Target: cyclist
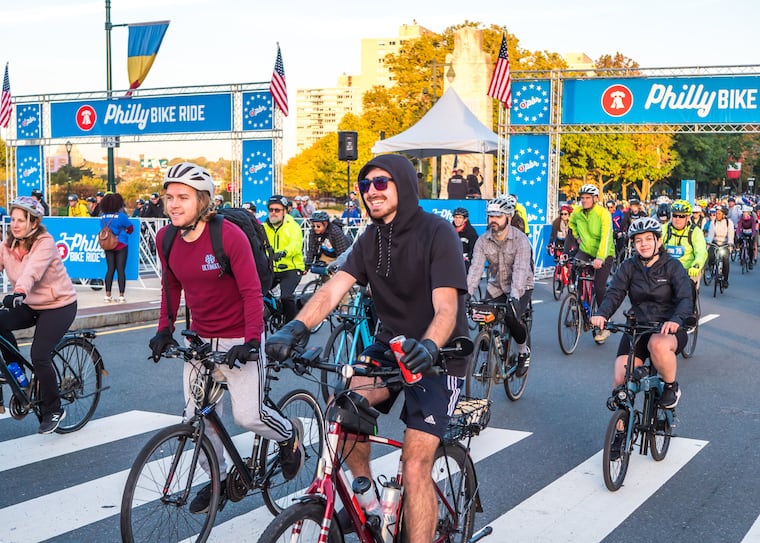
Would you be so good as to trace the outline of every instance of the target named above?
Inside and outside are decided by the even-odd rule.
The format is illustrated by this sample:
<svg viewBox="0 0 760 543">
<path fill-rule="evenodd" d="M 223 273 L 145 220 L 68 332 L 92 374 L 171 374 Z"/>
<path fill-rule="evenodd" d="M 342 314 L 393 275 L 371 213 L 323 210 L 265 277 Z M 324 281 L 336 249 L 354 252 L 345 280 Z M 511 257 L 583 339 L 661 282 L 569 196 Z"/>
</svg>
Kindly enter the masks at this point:
<svg viewBox="0 0 760 543">
<path fill-rule="evenodd" d="M 439 362 L 439 348 L 454 338 L 468 333 L 465 309 L 466 280 L 460 241 L 448 222 L 436 215 L 424 211 L 418 204 L 415 170 L 409 160 L 399 155 L 378 155 L 363 166 L 359 174 L 359 190 L 371 220 L 366 230 L 357 238 L 344 266 L 333 278 L 317 291 L 294 320 L 267 339 L 266 349 L 269 357 L 279 360 L 287 358 L 294 347 L 308 342 L 309 329 L 323 320 L 355 282 L 371 285 L 381 326 L 374 343 L 363 353 L 371 359 L 396 366 L 385 354 L 391 338 L 404 333 L 402 361 L 410 371 L 424 373 L 420 382 L 404 389 L 405 403 L 401 416 L 406 425 L 403 453 L 404 515 L 408 541 L 412 543 L 429 543 L 434 537 L 437 506 L 431 473 L 434 453 L 444 433 L 459 394 L 467 359 L 447 359 L 447 375 L 430 375 L 423 372 Z M 373 380 L 354 377 L 352 387 L 386 414 L 399 393 L 398 389 L 372 388 Z M 365 476 L 372 478 L 369 466 L 370 443 L 351 443 L 345 447 L 352 451 L 345 460 L 354 477 Z M 345 529 L 349 524 L 339 513 L 338 520 Z"/>
<path fill-rule="evenodd" d="M 615 252 L 614 245 L 611 215 L 598 204 L 599 194 L 599 188 L 592 184 L 585 184 L 580 188 L 579 195 L 580 203 L 571 214 L 569 220 L 570 229 L 574 237 L 579 240 L 579 249 L 576 256 L 583 260 L 592 260 L 592 265 L 595 270 L 594 279 L 594 295 L 598 307 L 606 293 L 606 283 L 609 276 Z M 603 329 L 594 329 L 594 340 L 600 344 L 604 343 L 610 334 L 609 330 Z"/>
<path fill-rule="evenodd" d="M 263 357 L 256 357 L 256 362 L 246 363 L 251 352 L 259 349 L 264 330 L 262 293 L 250 244 L 244 233 L 231 222 L 222 221 L 222 243 L 230 261 L 231 273 L 220 274 L 220 266 L 215 260 L 208 223 L 216 217 L 212 201 L 215 186 L 210 173 L 196 164 L 185 162 L 171 166 L 166 172 L 163 186 L 166 191 L 166 207 L 172 224 L 177 231 L 167 263 L 163 248 L 163 238 L 167 234 L 168 226 L 158 231 L 156 243 L 163 270 L 163 284 L 158 331 L 149 344 L 154 360 L 158 361 L 168 347 L 178 345 L 173 338 L 174 324 L 169 314 L 176 315 L 182 291 L 192 316 L 191 329 L 195 331 L 216 350 L 227 351 L 226 360 L 228 366 L 217 367 L 228 388 L 235 422 L 245 428 L 280 444 L 280 457 L 283 475 L 287 479 L 294 478 L 303 463 L 302 424 L 298 419 L 289 420 L 263 401 Z M 217 433 L 207 424 L 205 430 L 219 458 L 222 477 L 222 497 L 220 508 L 226 503 L 226 469 L 223 445 Z M 197 514 L 207 512 L 211 494 L 211 483 L 199 491 L 189 506 L 190 511 Z M 195 362 L 186 362 L 183 369 L 184 396 L 187 406 L 192 405 L 190 387 L 198 368 Z"/>
<path fill-rule="evenodd" d="M 359 225 L 361 221 L 361 214 L 357 206 L 357 202 L 354 200 L 349 200 L 345 205 L 345 209 L 342 214 L 341 217 L 346 225 L 350 227 L 354 227 Z"/>
<path fill-rule="evenodd" d="M 528 222 L 527 211 L 525 207 L 518 202 L 518 197 L 514 194 L 510 194 L 507 196 L 516 208 L 516 215 L 513 219 L 511 225 L 521 229 L 527 235 L 531 234 L 530 233 Z"/>
<path fill-rule="evenodd" d="M 706 243 L 701 229 L 688 221 L 692 211 L 692 205 L 686 200 L 676 200 L 672 205 L 672 217 L 670 223 L 663 228 L 663 245 L 668 253 L 673 257 L 679 260 L 688 273 L 692 284 L 692 293 L 695 304 L 701 275 L 704 269 L 704 265 L 707 259 L 707 252 Z"/>
<path fill-rule="evenodd" d="M 279 283 L 285 322 L 292 320 L 296 314 L 297 308 L 294 294 L 304 270 L 304 263 L 302 250 L 303 242 L 303 235 L 300 227 L 294 218 L 285 213 L 289 203 L 283 195 L 272 195 L 268 201 L 268 217 L 264 223 L 264 227 L 270 244 L 274 252 L 274 276 L 273 287 Z"/>
<path fill-rule="evenodd" d="M 622 206 L 616 203 L 615 200 L 610 199 L 606 203 L 607 210 L 610 212 L 613 226 L 615 253 L 615 258 L 620 260 L 624 259 L 627 226 L 626 225 L 625 215 L 622 211 Z"/>
<path fill-rule="evenodd" d="M 327 263 L 334 261 L 337 257 L 348 249 L 353 241 L 344 234 L 341 221 L 336 220 L 331 222 L 327 213 L 323 211 L 315 211 L 311 218 L 311 228 L 305 261 L 311 264 L 321 260 Z"/>
<path fill-rule="evenodd" d="M 711 220 L 709 230 L 706 236 L 706 242 L 710 244 L 708 248 L 708 266 L 713 267 L 715 260 L 716 248 L 720 246 L 727 245 L 729 250 L 724 251 L 723 262 L 723 271 L 725 278 L 725 287 L 728 287 L 729 271 L 729 265 L 730 261 L 729 254 L 734 245 L 735 227 L 731 220 L 727 217 L 728 209 L 724 206 L 717 206 L 716 211 L 715 218 Z"/>
<path fill-rule="evenodd" d="M 665 409 L 673 409 L 677 404 L 682 393 L 676 380 L 677 366 L 676 356 L 686 344 L 687 336 L 683 325 L 692 314 L 692 297 L 689 278 L 683 266 L 664 249 L 661 238 L 663 229 L 655 218 L 639 218 L 631 224 L 628 234 L 633 241 L 637 256 L 626 259 L 613 277 L 606 296 L 591 320 L 594 326 L 604 327 L 607 321 L 618 309 L 627 294 L 637 322 L 663 322 L 660 333 L 654 333 L 647 339 L 641 339 L 636 348 L 635 366 L 640 366 L 648 356 L 666 384 L 660 402 Z M 622 385 L 625 378 L 625 367 L 630 346 L 628 338 L 624 336 L 621 340 L 617 353 L 614 372 L 614 387 Z"/>
<path fill-rule="evenodd" d="M 656 213 L 656 217 L 663 226 L 667 224 L 671 219 L 672 214 L 672 210 L 670 202 L 662 202 L 657 205 Z"/>
<path fill-rule="evenodd" d="M 0 246 L 0 272 L 5 271 L 13 290 L 3 298 L 2 304 L 8 311 L 0 311 L 0 335 L 12 345 L 18 347 L 12 331 L 35 326 L 30 356 L 39 387 L 41 421 L 37 433 L 46 434 L 54 432 L 65 417 L 65 413 L 61 408 L 56 373 L 51 358 L 51 353 L 73 322 L 77 311 L 77 296 L 73 285 L 64 267 L 54 240 L 41 223 L 44 212 L 42 205 L 31 197 L 23 196 L 12 201 L 9 207 L 11 220 L 5 240 Z M 5 361 L 11 362 L 10 353 L 3 350 Z"/>
<path fill-rule="evenodd" d="M 469 211 L 465 208 L 459 207 L 453 210 L 453 219 L 452 223 L 460 238 L 462 246 L 462 250 L 466 271 L 468 271 L 471 264 L 474 246 L 479 236 L 469 221 Z"/>
<path fill-rule="evenodd" d="M 735 237 L 739 239 L 742 243 L 746 243 L 749 249 L 749 269 L 753 269 L 755 254 L 755 248 L 757 232 L 757 221 L 753 214 L 752 206 L 744 205 L 742 208 L 742 214 L 736 225 Z"/>
<path fill-rule="evenodd" d="M 468 294 L 473 295 L 481 279 L 486 260 L 489 264 L 489 274 L 486 290 L 489 301 L 509 303 L 513 310 L 506 312 L 504 321 L 517 345 L 518 349 L 516 376 L 521 377 L 527 372 L 530 362 L 530 349 L 527 343 L 527 327 L 521 318 L 528 306 L 533 292 L 534 278 L 531 262 L 531 245 L 526 235 L 517 228 L 510 226 L 516 211 L 513 203 L 509 198 L 498 197 L 489 202 L 487 208 L 488 230 L 478 238 L 474 248 L 472 265 L 467 277 Z"/>
<path fill-rule="evenodd" d="M 641 201 L 637 198 L 631 198 L 629 201 L 629 209 L 626 215 L 626 221 L 629 225 L 635 219 L 649 216 L 645 209 L 643 209 L 641 205 Z"/>
<path fill-rule="evenodd" d="M 697 227 L 704 232 L 703 227 L 706 220 L 702 206 L 696 203 L 692 207 L 692 214 L 690 220 L 691 224 Z"/>
<path fill-rule="evenodd" d="M 87 204 L 83 201 L 79 200 L 78 196 L 75 194 L 69 194 L 68 199 L 68 217 L 91 217 Z"/>
<path fill-rule="evenodd" d="M 554 257 L 555 264 L 563 251 L 569 232 L 569 216 L 572 211 L 572 206 L 568 205 L 563 205 L 560 210 L 560 214 L 553 222 L 549 242 L 547 246 L 547 252 Z"/>
</svg>

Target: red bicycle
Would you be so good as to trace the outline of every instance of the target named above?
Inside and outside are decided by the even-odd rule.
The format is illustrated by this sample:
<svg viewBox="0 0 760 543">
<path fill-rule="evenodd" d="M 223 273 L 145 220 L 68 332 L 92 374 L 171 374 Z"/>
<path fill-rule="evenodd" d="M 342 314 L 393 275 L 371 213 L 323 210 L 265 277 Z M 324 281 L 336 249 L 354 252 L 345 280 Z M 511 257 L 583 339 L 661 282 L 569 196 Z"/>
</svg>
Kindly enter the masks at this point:
<svg viewBox="0 0 760 543">
<path fill-rule="evenodd" d="M 570 283 L 570 264 L 568 255 L 564 254 L 555 255 L 555 266 L 552 285 L 554 299 L 559 300 L 564 289 L 568 287 Z"/>
</svg>

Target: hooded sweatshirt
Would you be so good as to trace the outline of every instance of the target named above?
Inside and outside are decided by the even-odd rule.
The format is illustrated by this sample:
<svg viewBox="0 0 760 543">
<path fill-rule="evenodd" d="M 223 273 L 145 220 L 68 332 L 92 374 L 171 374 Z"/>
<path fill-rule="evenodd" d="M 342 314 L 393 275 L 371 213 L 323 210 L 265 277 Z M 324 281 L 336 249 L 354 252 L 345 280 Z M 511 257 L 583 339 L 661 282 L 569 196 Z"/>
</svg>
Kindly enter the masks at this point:
<svg viewBox="0 0 760 543">
<path fill-rule="evenodd" d="M 373 219 L 362 235 L 358 237 L 342 270 L 353 276 L 359 284 L 371 287 L 381 325 L 375 339 L 387 344 L 393 337 L 402 334 L 409 338 L 422 339 L 434 316 L 432 293 L 434 288 L 449 287 L 459 290 L 459 304 L 455 327 L 451 338 L 468 334 L 465 307 L 466 279 L 461 243 L 458 235 L 450 223 L 441 217 L 424 211 L 418 204 L 416 171 L 407 159 L 398 155 L 380 155 L 368 162 L 359 173 L 358 180 L 364 179 L 373 168 L 381 168 L 389 173 L 398 190 L 398 208 L 393 220 L 387 224 Z M 466 361 L 462 359 L 450 359 L 447 364 L 449 374 L 460 376 L 464 374 Z"/>
</svg>

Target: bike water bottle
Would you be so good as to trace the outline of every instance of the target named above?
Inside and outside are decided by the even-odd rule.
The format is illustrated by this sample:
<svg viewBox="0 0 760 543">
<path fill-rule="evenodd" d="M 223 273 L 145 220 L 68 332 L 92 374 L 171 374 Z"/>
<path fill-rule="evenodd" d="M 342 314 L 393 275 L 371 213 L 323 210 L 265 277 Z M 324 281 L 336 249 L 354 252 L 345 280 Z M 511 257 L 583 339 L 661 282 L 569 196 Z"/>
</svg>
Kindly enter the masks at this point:
<svg viewBox="0 0 760 543">
<path fill-rule="evenodd" d="M 381 537 L 384 543 L 393 543 L 401 498 L 401 488 L 394 477 L 389 480 L 383 484 L 383 488 L 380 502 L 382 510 L 382 524 Z"/>
<path fill-rule="evenodd" d="M 22 388 L 27 387 L 29 383 L 28 379 L 24 372 L 16 362 L 11 362 L 7 367 L 18 383 Z"/>
<path fill-rule="evenodd" d="M 493 339 L 498 353 L 501 359 L 505 358 L 504 348 L 501 339 L 498 335 L 494 335 Z"/>
<path fill-rule="evenodd" d="M 412 384 L 417 382 L 422 379 L 422 373 L 413 373 L 409 371 L 401 359 L 404 354 L 402 349 L 402 345 L 406 338 L 404 335 L 399 335 L 390 340 L 389 344 L 394 354 L 404 379 L 407 384 Z"/>
<path fill-rule="evenodd" d="M 352 484 L 352 489 L 360 505 L 366 514 L 366 524 L 373 532 L 377 534 L 381 525 L 382 514 L 382 509 L 371 479 L 363 476 L 355 478 Z"/>
</svg>

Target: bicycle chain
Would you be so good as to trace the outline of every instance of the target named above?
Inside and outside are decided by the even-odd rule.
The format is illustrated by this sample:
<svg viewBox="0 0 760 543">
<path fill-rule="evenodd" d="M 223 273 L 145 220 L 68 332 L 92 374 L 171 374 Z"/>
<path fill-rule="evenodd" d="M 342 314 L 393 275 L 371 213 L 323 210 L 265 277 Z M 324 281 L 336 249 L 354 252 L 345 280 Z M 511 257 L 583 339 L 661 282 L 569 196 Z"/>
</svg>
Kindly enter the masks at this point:
<svg viewBox="0 0 760 543">
<path fill-rule="evenodd" d="M 235 466 L 229 471 L 226 481 L 226 493 L 229 500 L 233 502 L 237 502 L 243 499 L 247 494 L 248 489 L 241 477 L 239 472 Z"/>
</svg>

